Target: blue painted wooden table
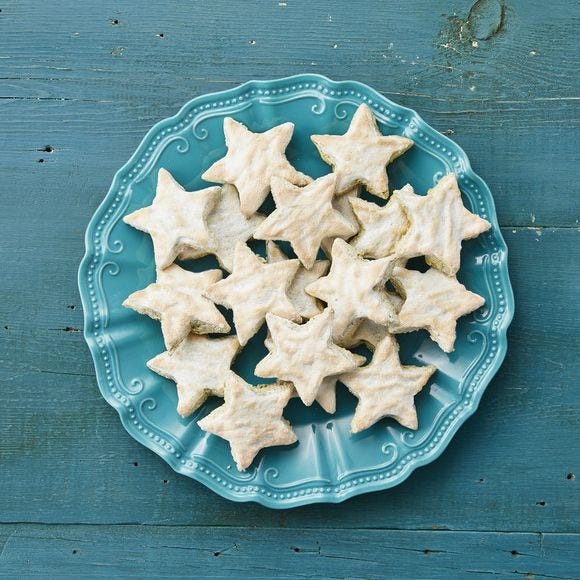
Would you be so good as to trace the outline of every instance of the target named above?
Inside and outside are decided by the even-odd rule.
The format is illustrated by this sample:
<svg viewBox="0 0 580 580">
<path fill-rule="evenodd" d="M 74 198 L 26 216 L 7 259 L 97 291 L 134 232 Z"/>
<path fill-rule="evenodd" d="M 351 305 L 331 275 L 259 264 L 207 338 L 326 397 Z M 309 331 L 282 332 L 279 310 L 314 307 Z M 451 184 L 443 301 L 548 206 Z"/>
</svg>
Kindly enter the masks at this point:
<svg viewBox="0 0 580 580">
<path fill-rule="evenodd" d="M 461 578 L 475 577 L 580 578 L 578 481 L 579 343 L 579 152 L 578 12 L 568 0 L 484 0 L 314 3 L 303 0 L 134 2 L 115 0 L 87 3 L 5 0 L 0 3 L 1 274 L 0 291 L 0 576 L 185 576 Z M 302 72 L 319 72 L 336 79 L 355 79 L 370 84 L 401 104 L 414 108 L 433 126 L 459 142 L 492 190 L 510 253 L 510 267 L 517 305 L 507 360 L 485 394 L 478 412 L 459 432 L 443 456 L 394 489 L 362 496 L 341 504 L 274 511 L 252 504 L 233 504 L 177 473 L 125 433 L 115 412 L 99 395 L 89 354 L 83 339 L 76 273 L 83 251 L 83 231 L 115 174 L 153 123 L 176 112 L 189 98 L 255 78 L 274 78 Z"/>
</svg>

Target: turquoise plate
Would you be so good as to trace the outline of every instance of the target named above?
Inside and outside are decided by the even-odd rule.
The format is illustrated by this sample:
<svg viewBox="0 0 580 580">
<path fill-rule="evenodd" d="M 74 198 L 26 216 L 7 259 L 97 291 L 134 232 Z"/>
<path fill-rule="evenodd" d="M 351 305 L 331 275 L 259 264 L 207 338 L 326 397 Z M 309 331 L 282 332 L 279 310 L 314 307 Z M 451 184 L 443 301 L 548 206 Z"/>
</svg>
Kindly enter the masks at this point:
<svg viewBox="0 0 580 580">
<path fill-rule="evenodd" d="M 276 509 L 316 502 L 340 502 L 354 495 L 396 486 L 418 467 L 430 462 L 441 454 L 459 427 L 476 409 L 486 387 L 503 360 L 507 348 L 506 331 L 513 314 L 513 297 L 507 271 L 507 250 L 498 225 L 492 197 L 487 185 L 473 172 L 465 153 L 453 142 L 429 126 L 415 112 L 394 103 L 367 86 L 353 81 L 335 82 L 321 76 L 308 74 L 270 81 L 251 81 L 231 90 L 198 97 L 186 104 L 176 115 L 153 126 L 127 164 L 116 174 L 109 192 L 91 220 L 86 233 L 86 254 L 79 269 L 79 285 L 85 313 L 85 336 L 93 356 L 99 387 L 105 399 L 118 411 L 124 427 L 137 440 L 153 450 L 180 473 L 196 479 L 224 497 L 237 501 L 256 501 Z M 149 371 L 145 362 L 164 349 L 158 323 L 120 306 L 126 295 L 154 281 L 154 263 L 150 237 L 125 225 L 121 217 L 152 202 L 159 167 L 167 168 L 189 190 L 207 186 L 199 175 L 225 152 L 222 124 L 224 116 L 233 116 L 257 132 L 290 120 L 297 126 L 287 153 L 291 162 L 300 170 L 317 178 L 330 170 L 320 159 L 308 136 L 314 133 L 344 133 L 357 106 L 365 101 L 373 109 L 383 133 L 403 135 L 414 140 L 415 146 L 389 167 L 391 187 L 398 188 L 410 182 L 418 192 L 424 192 L 448 172 L 456 171 L 466 207 L 494 224 L 490 231 L 464 244 L 459 279 L 471 290 L 485 297 L 486 306 L 459 321 L 455 351 L 447 356 L 422 331 L 400 336 L 402 360 L 408 364 L 434 364 L 439 370 L 416 400 L 420 427 L 415 433 L 388 419 L 353 437 L 348 430 L 356 400 L 339 385 L 337 414 L 329 416 L 316 405 L 306 408 L 293 399 L 285 412 L 300 440 L 294 446 L 263 450 L 245 473 L 235 469 L 226 441 L 200 431 L 195 422 L 218 404 L 211 400 L 193 416 L 184 420 L 176 414 L 176 390 L 174 384 Z M 264 355 L 263 331 L 239 359 L 235 370 L 251 380 L 253 364 Z M 214 266 L 203 262 L 198 267 Z"/>
</svg>

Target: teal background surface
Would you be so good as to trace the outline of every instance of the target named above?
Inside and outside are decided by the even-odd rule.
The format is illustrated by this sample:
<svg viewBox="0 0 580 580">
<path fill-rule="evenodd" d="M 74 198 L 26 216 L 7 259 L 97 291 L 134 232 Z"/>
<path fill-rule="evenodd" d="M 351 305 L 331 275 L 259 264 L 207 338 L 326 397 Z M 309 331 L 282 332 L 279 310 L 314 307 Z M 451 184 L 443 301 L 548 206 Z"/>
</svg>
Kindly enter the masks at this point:
<svg viewBox="0 0 580 580">
<path fill-rule="evenodd" d="M 2 276 L 0 282 L 0 574 L 7 576 L 166 576 L 389 577 L 393 578 L 579 576 L 578 505 L 578 286 L 580 255 L 578 247 L 578 17 L 572 3 L 513 0 L 487 1 L 332 2 L 163 2 L 39 3 L 28 0 L 7 0 L 0 5 L 0 95 Z M 442 456 L 392 489 L 362 495 L 337 505 L 319 504 L 288 510 L 272 510 L 253 503 L 233 503 L 174 471 L 161 459 L 126 434 L 115 411 L 101 399 L 86 342 L 75 273 L 83 254 L 83 233 L 118 169 L 128 160 L 151 125 L 174 114 L 192 97 L 232 87 L 250 79 L 268 79 L 309 72 L 367 83 L 391 99 L 414 110 L 467 151 L 474 168 L 492 190 L 502 231 L 510 252 L 509 267 L 517 303 L 506 360 L 484 394 L 478 410 L 457 433 Z"/>
</svg>

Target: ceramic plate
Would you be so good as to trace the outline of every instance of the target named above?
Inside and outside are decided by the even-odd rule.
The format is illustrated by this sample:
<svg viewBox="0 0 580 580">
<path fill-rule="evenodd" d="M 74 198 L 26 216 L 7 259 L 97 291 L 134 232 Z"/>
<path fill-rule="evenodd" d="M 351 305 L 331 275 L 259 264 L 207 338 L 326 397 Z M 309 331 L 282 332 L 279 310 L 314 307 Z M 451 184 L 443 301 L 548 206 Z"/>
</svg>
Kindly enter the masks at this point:
<svg viewBox="0 0 580 580">
<path fill-rule="evenodd" d="M 474 412 L 487 385 L 496 372 L 506 354 L 506 331 L 513 313 L 513 297 L 508 276 L 505 245 L 497 222 L 492 195 L 482 179 L 473 173 L 465 154 L 456 144 L 427 125 L 414 111 L 397 105 L 365 85 L 352 81 L 336 82 L 317 75 L 302 75 L 270 81 L 252 81 L 231 90 L 198 97 L 184 106 L 174 117 L 161 121 L 152 128 L 127 164 L 118 172 L 107 195 L 90 222 L 86 234 L 86 254 L 79 269 L 79 283 L 85 314 L 85 336 L 93 356 L 99 386 L 105 399 L 118 411 L 123 425 L 134 438 L 156 452 L 178 472 L 195 479 L 232 501 L 258 501 L 270 507 L 281 508 L 316 502 L 338 502 L 355 495 L 398 485 L 416 468 L 433 460 L 442 452 L 461 424 Z M 373 109 L 383 133 L 403 135 L 414 140 L 414 147 L 388 167 L 392 189 L 410 182 L 417 192 L 424 192 L 450 171 L 456 172 L 466 207 L 491 222 L 494 227 L 478 238 L 464 243 L 459 278 L 469 289 L 485 297 L 486 306 L 459 321 L 455 352 L 445 355 L 422 331 L 400 336 L 402 362 L 409 364 L 434 364 L 439 370 L 416 399 L 420 428 L 414 432 L 389 419 L 354 437 L 348 430 L 356 400 L 339 384 L 337 414 L 329 416 L 315 404 L 310 409 L 293 399 L 284 413 L 294 426 L 300 442 L 290 447 L 263 450 L 246 473 L 236 470 L 226 441 L 200 431 L 195 422 L 219 403 L 210 400 L 194 416 L 183 420 L 176 412 L 176 385 L 147 370 L 146 361 L 164 350 L 159 323 L 120 306 L 126 296 L 154 281 L 155 273 L 150 237 L 125 225 L 121 217 L 152 202 L 158 168 L 165 167 L 189 190 L 207 186 L 199 175 L 226 152 L 222 126 L 224 116 L 233 116 L 256 132 L 290 120 L 297 126 L 286 155 L 299 170 L 315 177 L 329 172 L 309 138 L 312 133 L 344 133 L 357 106 L 364 102 Z M 236 364 L 235 371 L 251 380 L 253 365 L 265 354 L 263 330 Z M 201 262 L 196 268 L 215 267 L 213 262 Z"/>
</svg>

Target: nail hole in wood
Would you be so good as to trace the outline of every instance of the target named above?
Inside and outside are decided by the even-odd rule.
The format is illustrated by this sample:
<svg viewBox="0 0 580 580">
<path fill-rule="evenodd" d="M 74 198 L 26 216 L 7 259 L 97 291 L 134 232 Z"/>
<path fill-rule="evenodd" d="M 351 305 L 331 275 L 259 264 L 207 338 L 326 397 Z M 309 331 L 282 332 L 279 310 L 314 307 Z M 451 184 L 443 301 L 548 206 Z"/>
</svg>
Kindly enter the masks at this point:
<svg viewBox="0 0 580 580">
<path fill-rule="evenodd" d="M 511 553 L 512 557 L 516 557 L 520 556 L 519 552 L 516 550 L 512 550 Z"/>
<path fill-rule="evenodd" d="M 49 153 L 51 153 L 55 150 L 54 149 L 51 145 L 47 145 L 37 150 L 40 151 Z"/>
<path fill-rule="evenodd" d="M 571 480 L 575 479 L 575 475 L 572 473 L 568 473 L 566 477 L 568 479 L 566 480 Z"/>
<path fill-rule="evenodd" d="M 256 44 L 256 40 L 252 40 L 254 39 L 250 40 L 249 39 L 249 43 L 250 45 L 254 45 Z"/>
<path fill-rule="evenodd" d="M 75 309 L 75 305 L 69 305 L 66 307 L 70 309 L 73 310 Z"/>
<path fill-rule="evenodd" d="M 337 43 L 333 43 L 329 46 L 331 46 L 331 48 L 335 49 L 339 46 L 338 45 Z"/>
<path fill-rule="evenodd" d="M 484 478 L 479 478 L 479 483 L 483 483 L 485 481 Z"/>
<path fill-rule="evenodd" d="M 136 467 L 140 466 L 139 465 L 139 464 L 136 460 L 134 463 L 133 461 L 133 466 Z"/>
<path fill-rule="evenodd" d="M 295 553 L 299 553 L 301 551 L 299 547 L 293 547 L 292 549 Z"/>
<path fill-rule="evenodd" d="M 164 38 L 164 33 L 159 33 L 155 36 L 158 36 L 160 38 Z"/>
<path fill-rule="evenodd" d="M 72 554 L 77 554 L 78 552 L 78 550 L 74 549 L 72 550 Z"/>
<path fill-rule="evenodd" d="M 39 158 L 41 159 L 38 159 L 38 163 L 44 163 L 44 159 L 43 158 Z"/>
<path fill-rule="evenodd" d="M 163 480 L 163 484 L 168 484 L 168 480 Z"/>
<path fill-rule="evenodd" d="M 6 324 L 4 327 L 5 330 L 8 330 L 9 328 Z"/>
<path fill-rule="evenodd" d="M 218 551 L 217 551 L 213 553 L 213 556 L 216 557 L 220 556 L 220 552 Z"/>
<path fill-rule="evenodd" d="M 546 503 L 545 500 L 541 500 L 537 502 L 536 501 L 536 505 L 541 507 L 545 507 Z"/>
</svg>

